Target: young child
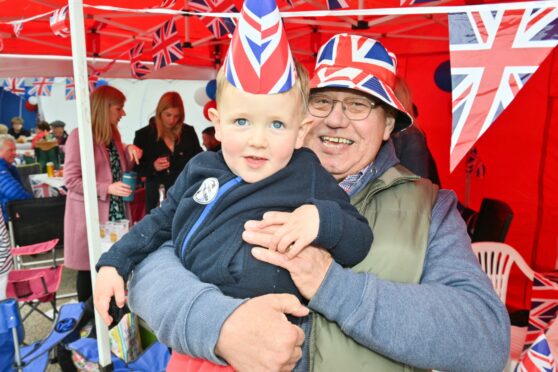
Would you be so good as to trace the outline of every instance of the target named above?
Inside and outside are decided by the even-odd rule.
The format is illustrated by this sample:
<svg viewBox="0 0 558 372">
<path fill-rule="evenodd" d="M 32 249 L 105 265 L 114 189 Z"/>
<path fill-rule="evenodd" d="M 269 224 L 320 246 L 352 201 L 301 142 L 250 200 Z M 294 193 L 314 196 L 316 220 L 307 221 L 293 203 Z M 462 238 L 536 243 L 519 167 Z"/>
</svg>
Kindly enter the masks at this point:
<svg viewBox="0 0 558 372">
<path fill-rule="evenodd" d="M 247 298 L 269 293 L 292 293 L 304 301 L 286 270 L 256 260 L 250 253 L 252 247 L 241 240 L 245 221 L 261 219 L 265 211 L 294 211 L 293 216 L 274 235 L 275 249 L 293 257 L 310 243 L 328 249 L 336 261 L 345 266 L 354 266 L 367 255 L 372 241 L 372 233 L 367 222 L 350 203 L 349 198 L 310 150 L 301 148 L 304 137 L 311 125 L 311 119 L 305 118 L 308 78 L 302 67 L 296 73 L 275 2 L 246 0 L 242 11 L 248 6 L 254 14 L 276 12 L 278 31 L 274 47 L 279 59 L 283 58 L 282 70 L 278 71 L 276 66 L 260 66 L 262 77 L 277 77 L 275 81 L 254 78 L 240 79 L 238 66 L 244 63 L 238 56 L 243 30 L 247 26 L 241 17 L 224 66 L 217 75 L 217 109 L 212 109 L 209 113 L 222 147 L 221 152 L 204 152 L 191 159 L 160 208 L 155 209 L 101 257 L 97 264 L 98 274 L 94 293 L 95 305 L 107 324 L 112 320 L 107 312 L 110 297 L 114 295 L 119 306 L 124 304 L 124 282 L 137 264 L 169 239 L 186 268 L 199 276 L 202 281 L 216 284 L 224 293 L 237 298 Z"/>
</svg>

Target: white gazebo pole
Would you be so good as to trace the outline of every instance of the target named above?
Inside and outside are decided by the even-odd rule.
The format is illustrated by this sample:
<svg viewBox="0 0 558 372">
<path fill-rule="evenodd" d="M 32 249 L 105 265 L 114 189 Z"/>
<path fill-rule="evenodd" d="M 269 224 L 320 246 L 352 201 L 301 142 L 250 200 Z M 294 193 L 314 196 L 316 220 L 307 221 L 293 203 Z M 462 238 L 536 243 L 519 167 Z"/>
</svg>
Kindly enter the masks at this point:
<svg viewBox="0 0 558 372">
<path fill-rule="evenodd" d="M 99 258 L 101 245 L 96 187 L 96 179 L 94 161 L 93 143 L 88 88 L 88 79 L 86 57 L 83 6 L 82 0 L 68 0 L 71 35 L 74 77 L 78 127 L 80 138 L 80 149 L 83 184 L 85 211 L 87 233 L 92 283 L 94 283 L 96 277 L 95 264 Z M 99 354 L 99 362 L 102 367 L 108 366 L 111 362 L 110 351 L 108 339 L 108 329 L 96 311 L 95 314 L 95 321 Z"/>
</svg>

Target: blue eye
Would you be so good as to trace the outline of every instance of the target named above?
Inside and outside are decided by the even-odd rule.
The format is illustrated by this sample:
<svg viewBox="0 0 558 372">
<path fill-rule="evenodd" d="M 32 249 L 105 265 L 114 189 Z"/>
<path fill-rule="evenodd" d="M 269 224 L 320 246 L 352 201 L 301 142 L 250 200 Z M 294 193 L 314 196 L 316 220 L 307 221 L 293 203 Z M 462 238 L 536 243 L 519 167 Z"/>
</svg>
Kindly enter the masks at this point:
<svg viewBox="0 0 558 372">
<path fill-rule="evenodd" d="M 248 124 L 248 121 L 247 120 L 243 118 L 239 118 L 234 121 L 235 124 L 239 126 L 244 126 Z"/>
<path fill-rule="evenodd" d="M 274 129 L 281 129 L 285 127 L 284 123 L 280 121 L 274 121 L 271 123 L 271 127 Z"/>
</svg>

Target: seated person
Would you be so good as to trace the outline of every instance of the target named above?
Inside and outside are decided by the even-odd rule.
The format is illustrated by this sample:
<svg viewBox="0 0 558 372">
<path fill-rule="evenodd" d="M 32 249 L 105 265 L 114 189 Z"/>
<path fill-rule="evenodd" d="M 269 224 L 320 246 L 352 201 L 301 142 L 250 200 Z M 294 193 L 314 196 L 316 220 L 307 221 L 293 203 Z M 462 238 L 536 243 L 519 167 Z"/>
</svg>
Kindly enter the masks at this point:
<svg viewBox="0 0 558 372">
<path fill-rule="evenodd" d="M 49 124 L 45 121 L 41 121 L 37 126 L 37 132 L 33 138 L 32 141 L 32 148 L 36 148 L 38 142 L 50 142 L 54 140 L 54 138 L 50 133 L 50 128 Z"/>
<path fill-rule="evenodd" d="M 30 132 L 27 130 L 23 128 L 24 122 L 22 118 L 20 117 L 13 117 L 11 120 L 12 127 L 9 129 L 8 134 L 10 134 L 18 143 L 22 142 L 21 143 L 25 142 L 26 138 L 31 136 Z"/>
<path fill-rule="evenodd" d="M 207 151 L 212 151 L 216 152 L 220 150 L 221 150 L 221 142 L 215 138 L 215 127 L 211 126 L 206 128 L 202 131 L 202 136 L 203 144 Z"/>
<path fill-rule="evenodd" d="M 7 134 L 8 134 L 8 127 L 4 124 L 0 124 L 0 135 Z"/>
<path fill-rule="evenodd" d="M 29 199 L 33 198 L 33 195 L 25 190 L 18 173 L 16 167 L 12 165 L 15 159 L 16 155 L 15 141 L 13 137 L 9 135 L 0 135 L 0 203 L 2 207 L 4 219 L 7 223 L 8 219 L 6 208 L 6 204 L 10 201 L 14 200 Z"/>
<path fill-rule="evenodd" d="M 68 135 L 64 128 L 65 128 L 65 123 L 59 120 L 57 120 L 50 123 L 51 133 L 53 137 L 57 140 L 59 145 L 65 145 Z"/>
</svg>

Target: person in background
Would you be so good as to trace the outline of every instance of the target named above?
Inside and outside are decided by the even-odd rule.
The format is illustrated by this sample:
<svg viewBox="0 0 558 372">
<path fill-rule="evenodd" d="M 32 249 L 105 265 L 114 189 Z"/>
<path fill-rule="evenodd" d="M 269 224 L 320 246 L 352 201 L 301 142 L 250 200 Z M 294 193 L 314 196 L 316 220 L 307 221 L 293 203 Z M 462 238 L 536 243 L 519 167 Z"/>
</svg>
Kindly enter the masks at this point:
<svg viewBox="0 0 558 372">
<path fill-rule="evenodd" d="M 65 145 L 68 135 L 64 128 L 65 128 L 65 124 L 63 121 L 57 120 L 50 123 L 51 133 L 58 142 L 59 145 Z"/>
<path fill-rule="evenodd" d="M 139 177 L 145 177 L 146 197 L 146 213 L 159 206 L 159 188 L 161 184 L 167 190 L 175 183 L 176 179 L 191 158 L 202 151 L 197 135 L 193 127 L 184 123 L 185 115 L 183 102 L 178 92 L 167 92 L 160 97 L 153 122 L 135 132 L 134 144 L 143 150 L 143 156 L 136 168 Z"/>
<path fill-rule="evenodd" d="M 36 148 L 37 142 L 42 141 L 50 141 L 54 139 L 50 133 L 50 125 L 45 121 L 41 121 L 37 126 L 37 132 L 33 138 L 32 141 L 32 148 Z"/>
<path fill-rule="evenodd" d="M 206 149 L 207 151 L 211 151 L 216 152 L 220 150 L 221 150 L 221 142 L 215 138 L 215 127 L 211 126 L 206 128 L 202 131 L 202 139 L 203 145 Z"/>
<path fill-rule="evenodd" d="M 24 122 L 22 118 L 20 117 L 14 117 L 11 119 L 11 123 L 12 127 L 9 130 L 8 134 L 10 134 L 15 140 L 19 142 L 22 141 L 24 142 L 27 137 L 30 137 L 31 133 L 27 130 L 23 128 Z M 21 139 L 20 141 L 20 137 L 22 137 Z"/>
<path fill-rule="evenodd" d="M 15 200 L 30 199 L 34 196 L 25 189 L 22 183 L 18 172 L 16 168 L 13 164 L 16 156 L 16 152 L 15 139 L 9 135 L 0 135 L 0 200 L 3 212 L 4 221 L 7 222 L 8 220 L 6 205 L 9 201 Z"/>
<path fill-rule="evenodd" d="M 259 221 L 248 221 L 242 239 L 255 246 L 251 254 L 261 260 L 287 269 L 297 287 L 309 301 L 308 306 L 314 313 L 311 329 L 301 329 L 287 321 L 286 314 L 297 314 L 302 306 L 294 296 L 278 293 L 242 300 L 225 296 L 213 285 L 201 282 L 197 276 L 185 270 L 172 248 L 155 251 L 136 268 L 129 284 L 129 306 L 156 331 L 158 339 L 177 351 L 222 364 L 226 362 L 237 370 L 265 371 L 308 370 L 308 363 L 312 363 L 313 371 L 403 371 L 421 369 L 460 371 L 502 371 L 509 355 L 510 335 L 509 317 L 472 250 L 464 223 L 456 209 L 456 195 L 448 190 L 440 190 L 428 180 L 418 177 L 399 164 L 390 137 L 390 132 L 401 130 L 412 123 L 410 116 L 393 95 L 396 60 L 379 42 L 365 36 L 338 34 L 326 42 L 318 53 L 309 102 L 309 111 L 315 122 L 304 143 L 316 153 L 322 164 L 348 193 L 353 204 L 367 218 L 374 233 L 374 240 L 368 256 L 353 269 L 342 268 L 323 250 L 307 246 L 291 261 L 279 253 L 266 249 L 273 231 L 264 225 L 279 228 L 290 216 L 279 212 L 267 212 L 262 226 Z M 302 348 L 304 339 L 310 346 Z"/>
<path fill-rule="evenodd" d="M 124 173 L 132 169 L 133 162 L 138 163 L 142 155 L 142 150 L 133 145 L 124 146 L 117 125 L 120 120 L 125 114 L 124 108 L 125 98 L 124 94 L 112 86 L 101 86 L 93 91 L 90 96 L 92 133 L 99 221 L 102 224 L 111 221 L 126 219 L 130 220 L 130 216 L 128 203 L 123 201 L 122 197 L 128 196 L 132 191 L 128 185 L 121 181 Z M 66 160 L 64 170 L 64 181 L 68 190 L 66 202 L 64 222 L 64 262 L 65 266 L 78 272 L 76 284 L 78 301 L 85 301 L 91 297 L 92 293 L 88 247 L 88 243 L 86 231 L 83 186 L 86 175 L 82 175 L 80 148 L 80 137 L 77 127 L 69 135 L 66 145 Z"/>
<path fill-rule="evenodd" d="M 8 134 L 8 127 L 4 124 L 0 124 L 0 135 Z"/>
<path fill-rule="evenodd" d="M 428 147 L 424 133 L 417 125 L 417 110 L 415 105 L 413 104 L 411 92 L 405 80 L 398 76 L 396 79 L 394 93 L 398 99 L 408 112 L 413 114 L 414 121 L 413 125 L 403 130 L 392 133 L 392 138 L 396 154 L 399 159 L 401 164 L 414 173 L 424 178 L 430 179 L 434 184 L 441 185 L 435 161 Z"/>
<path fill-rule="evenodd" d="M 0 205 L 0 300 L 6 299 L 6 291 L 8 280 L 8 275 L 13 265 L 13 259 L 11 253 L 11 245 L 9 237 L 8 229 L 3 216 L 3 209 Z"/>
</svg>

